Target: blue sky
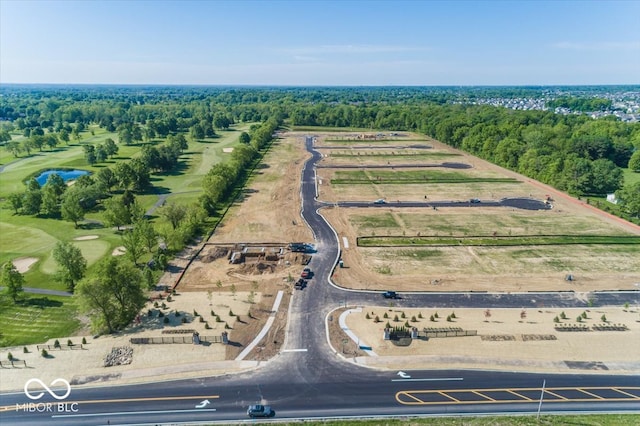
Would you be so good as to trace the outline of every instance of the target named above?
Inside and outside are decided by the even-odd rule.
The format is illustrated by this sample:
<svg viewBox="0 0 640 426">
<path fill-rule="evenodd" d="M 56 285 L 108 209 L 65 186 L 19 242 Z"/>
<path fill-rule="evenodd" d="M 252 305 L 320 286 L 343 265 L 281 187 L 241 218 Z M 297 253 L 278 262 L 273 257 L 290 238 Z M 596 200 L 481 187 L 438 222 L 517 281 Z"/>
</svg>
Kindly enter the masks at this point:
<svg viewBox="0 0 640 426">
<path fill-rule="evenodd" d="M 258 85 L 537 85 L 560 84 L 640 84 L 640 1 L 307 1 L 92 1 L 0 0 L 0 83 L 76 83 Z"/>
</svg>

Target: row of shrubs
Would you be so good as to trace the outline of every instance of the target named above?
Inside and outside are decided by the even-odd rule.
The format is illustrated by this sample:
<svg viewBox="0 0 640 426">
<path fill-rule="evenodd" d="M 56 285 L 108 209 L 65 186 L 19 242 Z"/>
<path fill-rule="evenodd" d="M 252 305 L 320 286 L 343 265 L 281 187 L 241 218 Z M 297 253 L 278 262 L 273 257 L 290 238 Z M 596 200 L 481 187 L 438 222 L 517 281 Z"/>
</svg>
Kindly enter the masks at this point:
<svg viewBox="0 0 640 426">
<path fill-rule="evenodd" d="M 406 314 L 402 311 L 399 318 L 397 314 L 396 314 L 393 319 L 394 322 L 399 322 L 403 319 L 406 319 Z M 366 319 L 371 319 L 371 315 L 375 315 L 374 322 L 378 323 L 383 321 L 379 317 L 372 312 L 370 316 L 369 312 L 365 315 Z M 437 312 L 429 316 L 429 320 L 432 322 L 436 322 L 440 318 Z M 446 317 L 446 321 L 451 322 L 457 318 L 454 311 Z M 412 322 L 417 322 L 421 319 L 423 319 L 422 313 L 418 313 L 417 319 L 416 316 L 412 316 L 410 320 Z M 389 318 L 389 314 L 385 312 L 383 316 L 384 320 Z M 405 324 L 409 324 L 408 320 Z"/>
</svg>

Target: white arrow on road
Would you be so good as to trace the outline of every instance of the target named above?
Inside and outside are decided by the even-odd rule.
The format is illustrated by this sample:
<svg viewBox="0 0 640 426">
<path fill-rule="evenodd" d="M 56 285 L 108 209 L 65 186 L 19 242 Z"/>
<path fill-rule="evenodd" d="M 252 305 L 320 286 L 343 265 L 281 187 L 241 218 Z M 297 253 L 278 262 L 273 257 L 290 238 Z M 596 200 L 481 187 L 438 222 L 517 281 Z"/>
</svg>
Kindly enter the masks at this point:
<svg viewBox="0 0 640 426">
<path fill-rule="evenodd" d="M 402 371 L 400 371 L 396 374 L 402 378 L 410 378 L 411 376 L 406 373 Z"/>
<path fill-rule="evenodd" d="M 204 400 L 199 404 L 194 407 L 197 408 L 203 408 L 210 404 L 211 404 L 209 400 Z"/>
</svg>

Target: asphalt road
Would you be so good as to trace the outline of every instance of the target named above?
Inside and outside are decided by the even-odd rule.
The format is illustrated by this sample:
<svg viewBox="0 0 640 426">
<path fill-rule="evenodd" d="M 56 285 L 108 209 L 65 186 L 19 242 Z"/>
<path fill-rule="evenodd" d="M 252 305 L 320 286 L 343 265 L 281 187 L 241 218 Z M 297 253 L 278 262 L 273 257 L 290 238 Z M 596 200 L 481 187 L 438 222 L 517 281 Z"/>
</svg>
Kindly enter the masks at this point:
<svg viewBox="0 0 640 426">
<path fill-rule="evenodd" d="M 107 386 L 92 388 L 71 388 L 69 397 L 59 401 L 53 398 L 65 393 L 65 388 L 54 388 L 40 399 L 31 401 L 23 392 L 0 394 L 0 425 L 80 425 L 163 424 L 182 422 L 250 421 L 246 415 L 246 406 L 265 400 L 276 412 L 276 419 L 307 419 L 327 417 L 351 417 L 509 413 L 535 413 L 538 407 L 543 381 L 547 390 L 543 399 L 542 412 L 560 411 L 591 412 L 613 411 L 622 412 L 640 412 L 640 379 L 636 376 L 591 375 L 539 374 L 453 370 L 440 371 L 378 371 L 347 362 L 332 350 L 328 344 L 324 324 L 329 312 L 342 304 L 385 304 L 379 292 L 345 291 L 331 284 L 329 279 L 339 257 L 339 246 L 336 234 L 317 211 L 324 205 L 316 200 L 315 164 L 321 157 L 313 148 L 313 138 L 307 138 L 306 145 L 312 155 L 302 173 L 302 215 L 314 232 L 317 248 L 310 265 L 315 274 L 305 289 L 294 293 L 283 352 L 255 371 L 231 375 L 123 386 Z M 570 292 L 554 293 L 492 294 L 486 293 L 404 293 L 395 302 L 398 307 L 505 307 L 578 306 L 632 303 L 640 302 L 640 292 L 599 292 L 591 295 L 591 301 Z"/>
</svg>

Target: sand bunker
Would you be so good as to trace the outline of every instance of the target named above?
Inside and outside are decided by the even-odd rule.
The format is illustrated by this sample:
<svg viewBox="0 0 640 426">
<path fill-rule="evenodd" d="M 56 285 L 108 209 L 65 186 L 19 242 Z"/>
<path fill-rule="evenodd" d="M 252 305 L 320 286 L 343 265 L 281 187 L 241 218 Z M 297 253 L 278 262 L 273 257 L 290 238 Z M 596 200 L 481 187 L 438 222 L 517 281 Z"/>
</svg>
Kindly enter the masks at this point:
<svg viewBox="0 0 640 426">
<path fill-rule="evenodd" d="M 74 238 L 74 240 L 79 241 L 90 240 L 97 239 L 100 237 L 97 235 L 88 235 L 86 236 L 82 236 Z"/>
<path fill-rule="evenodd" d="M 123 246 L 118 246 L 120 247 L 116 247 L 112 252 L 112 256 L 120 256 L 125 254 L 126 252 L 126 248 Z"/>
<path fill-rule="evenodd" d="M 23 273 L 27 272 L 31 266 L 39 260 L 38 258 L 28 257 L 24 258 L 21 258 L 13 260 L 12 262 L 17 270 L 19 271 L 17 272 Z"/>
</svg>

